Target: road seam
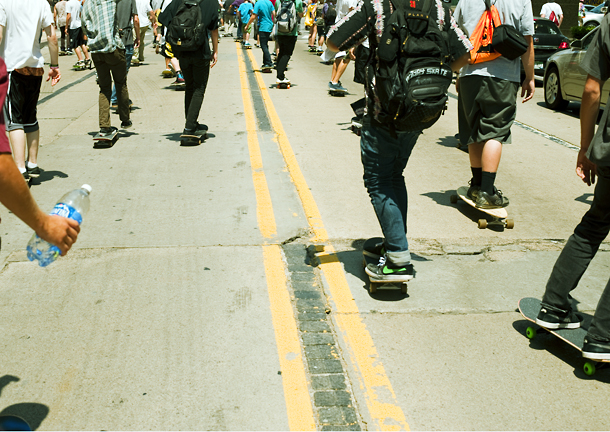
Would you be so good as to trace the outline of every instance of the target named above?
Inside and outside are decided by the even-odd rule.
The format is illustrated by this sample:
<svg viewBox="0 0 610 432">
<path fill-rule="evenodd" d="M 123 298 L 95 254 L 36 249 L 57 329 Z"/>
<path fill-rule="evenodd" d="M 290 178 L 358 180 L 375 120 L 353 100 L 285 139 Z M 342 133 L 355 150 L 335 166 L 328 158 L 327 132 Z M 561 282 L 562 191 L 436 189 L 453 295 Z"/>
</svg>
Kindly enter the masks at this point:
<svg viewBox="0 0 610 432">
<path fill-rule="evenodd" d="M 329 296 L 335 307 L 333 315 L 338 332 L 346 343 L 350 361 L 364 394 L 366 405 L 375 430 L 409 430 L 405 416 L 399 405 L 395 394 L 370 334 L 359 313 L 357 305 L 351 293 L 342 265 L 337 257 L 333 246 L 329 243 L 327 231 L 324 226 L 320 212 L 299 166 L 287 136 L 269 95 L 267 88 L 259 73 L 255 75 L 273 128 L 277 134 L 277 141 L 298 194 L 301 200 L 306 216 L 315 236 L 311 239 L 318 251 L 327 254 L 325 258 L 320 260 L 319 267 L 329 289 Z M 259 68 L 252 53 L 248 50 L 248 57 L 254 70 Z"/>
</svg>

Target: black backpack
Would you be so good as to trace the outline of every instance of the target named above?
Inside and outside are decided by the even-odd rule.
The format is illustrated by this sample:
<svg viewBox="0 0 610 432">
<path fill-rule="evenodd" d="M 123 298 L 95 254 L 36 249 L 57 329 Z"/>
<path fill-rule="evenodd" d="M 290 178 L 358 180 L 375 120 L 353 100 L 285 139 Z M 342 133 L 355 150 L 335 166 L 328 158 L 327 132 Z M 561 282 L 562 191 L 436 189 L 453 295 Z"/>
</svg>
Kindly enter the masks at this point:
<svg viewBox="0 0 610 432">
<path fill-rule="evenodd" d="M 335 4 L 331 3 L 330 2 L 326 13 L 324 16 L 326 26 L 329 26 L 334 25 L 337 16 Z"/>
<path fill-rule="evenodd" d="M 200 48 L 206 40 L 207 34 L 206 28 L 203 23 L 203 19 L 201 9 L 199 4 L 203 0 L 181 0 L 182 4 L 178 8 L 175 15 L 167 27 L 166 40 L 171 46 L 172 52 L 177 53 L 189 51 L 194 51 Z"/>
<path fill-rule="evenodd" d="M 368 74 L 374 73 L 375 81 L 367 80 L 375 89 L 381 105 L 381 112 L 375 115 L 376 120 L 398 131 L 420 131 L 433 125 L 445 111 L 448 99 L 447 91 L 452 81 L 448 37 L 450 12 L 445 4 L 445 26 L 441 32 L 436 19 L 436 0 L 390 0 L 394 8 L 378 44 L 371 38 L 372 45 L 377 45 L 377 58 L 375 58 L 375 50 L 371 50 L 369 61 Z"/>
</svg>

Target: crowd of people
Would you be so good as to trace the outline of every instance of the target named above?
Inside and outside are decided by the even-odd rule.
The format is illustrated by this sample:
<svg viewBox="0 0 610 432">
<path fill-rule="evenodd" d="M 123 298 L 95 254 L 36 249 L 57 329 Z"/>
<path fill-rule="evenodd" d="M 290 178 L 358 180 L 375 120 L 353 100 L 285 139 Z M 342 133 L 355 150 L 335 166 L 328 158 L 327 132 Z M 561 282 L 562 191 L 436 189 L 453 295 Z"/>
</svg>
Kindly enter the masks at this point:
<svg viewBox="0 0 610 432">
<path fill-rule="evenodd" d="M 100 136 L 113 134 L 109 113 L 115 97 L 122 128 L 131 127 L 127 78 L 130 65 L 144 62 L 143 37 L 151 26 L 161 54 L 166 58 L 166 70 L 185 86 L 183 135 L 207 129 L 198 120 L 210 72 L 218 60 L 219 28 L 226 32 L 235 24 L 236 36 L 247 50 L 253 43 L 261 48 L 263 66 L 277 68 L 276 83 L 291 83 L 284 73 L 298 40 L 300 18 L 305 17 L 310 51 L 322 54 L 322 60 L 333 64 L 328 90 L 344 89 L 340 80 L 352 58 L 357 60 L 356 74 L 366 94 L 361 139 L 361 153 L 365 184 L 385 239 L 366 252 L 379 261 L 364 268 L 372 281 L 407 282 L 415 276 L 406 231 L 408 200 L 403 173 L 423 128 L 424 117 L 409 117 L 422 106 L 400 110 L 409 102 L 401 92 L 419 77 L 428 75 L 439 82 L 451 82 L 451 70 L 456 74 L 456 88 L 459 94 L 460 139 L 468 143 L 471 174 L 468 196 L 481 209 L 505 208 L 510 200 L 495 186 L 503 147 L 510 142 L 519 91 L 524 102 L 531 100 L 535 91 L 534 73 L 533 12 L 530 0 L 494 1 L 460 0 L 453 14 L 443 0 L 412 0 L 400 3 L 395 0 L 339 0 L 337 4 L 320 0 L 257 0 L 228 0 L 222 4 L 216 0 L 60 0 L 51 10 L 45 0 L 0 0 L 0 100 L 6 96 L 0 141 L 0 200 L 38 233 L 67 252 L 76 239 L 79 228 L 68 220 L 41 215 L 21 177 L 40 175 L 37 160 L 39 133 L 36 106 L 45 69 L 39 42 L 40 31 L 46 32 L 51 63 L 47 78 L 54 86 L 61 78 L 58 62 L 59 49 L 56 28 L 60 30 L 62 53 L 69 47 L 79 59 L 74 67 L 95 67 L 98 76 Z M 594 135 L 602 85 L 610 76 L 610 19 L 607 15 L 581 66 L 589 74 L 581 108 L 582 137 L 576 172 L 589 186 L 597 180 L 593 204 L 568 241 L 551 274 L 537 322 L 547 328 L 580 327 L 580 317 L 572 311 L 569 293 L 573 290 L 610 229 L 610 123 L 607 111 Z M 493 10 L 505 25 L 512 26 L 524 41 L 523 52 L 512 58 L 478 44 L 477 32 Z M 583 347 L 584 356 L 610 360 L 610 282 L 604 291 Z M 540 13 L 561 21 L 564 15 L 546 4 Z M 443 60 L 434 67 L 412 63 L 413 59 L 432 61 Z M 275 63 L 269 50 L 269 40 L 275 41 Z M 195 20 L 194 32 L 179 31 L 186 27 Z M 403 96 L 397 109 L 391 104 L 396 96 Z M 525 69 L 525 79 L 521 81 L 520 62 Z M 399 86 L 391 84 L 398 76 L 402 82 Z M 5 123 L 11 146 L 6 141 Z M 18 12 L 27 7 L 28 14 Z"/>
</svg>

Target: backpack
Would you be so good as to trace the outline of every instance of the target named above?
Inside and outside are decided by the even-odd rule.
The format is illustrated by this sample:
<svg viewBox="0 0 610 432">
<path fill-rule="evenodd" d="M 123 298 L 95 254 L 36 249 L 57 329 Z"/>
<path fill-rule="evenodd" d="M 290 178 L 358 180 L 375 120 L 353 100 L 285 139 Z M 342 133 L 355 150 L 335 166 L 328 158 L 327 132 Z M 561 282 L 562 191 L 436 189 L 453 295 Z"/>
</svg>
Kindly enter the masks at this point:
<svg viewBox="0 0 610 432">
<path fill-rule="evenodd" d="M 175 15 L 167 27 L 166 40 L 171 46 L 174 53 L 194 51 L 200 48 L 206 40 L 207 32 L 203 22 L 201 9 L 199 5 L 202 0 L 181 0 L 182 4 L 178 8 Z"/>
<path fill-rule="evenodd" d="M 367 67 L 367 82 L 374 87 L 381 106 L 381 111 L 373 115 L 378 122 L 389 125 L 394 131 L 420 131 L 433 125 L 445 111 L 448 98 L 447 92 L 452 80 L 452 71 L 449 65 L 450 58 L 447 32 L 450 30 L 450 20 L 445 18 L 443 32 L 439 27 L 435 11 L 437 4 L 435 0 L 390 0 L 394 10 L 390 16 L 380 39 L 371 38 L 372 48 Z M 444 4 L 443 9 L 445 17 L 450 17 L 450 10 Z M 369 78 L 374 73 L 374 82 Z"/>
<path fill-rule="evenodd" d="M 319 3 L 316 9 L 315 24 L 319 26 L 323 26 L 325 25 L 324 14 L 323 9 L 324 11 L 324 4 Z"/>
<path fill-rule="evenodd" d="M 279 35 L 288 35 L 293 33 L 295 28 L 297 24 L 297 19 L 296 8 L 294 0 L 281 0 L 279 11 L 277 18 L 277 30 Z"/>
<path fill-rule="evenodd" d="M 471 60 L 471 64 L 486 62 L 498 58 L 501 54 L 497 52 L 492 48 L 493 34 L 495 29 L 501 25 L 500 17 L 497 9 L 495 5 L 491 5 L 489 0 L 485 0 L 486 10 L 481 17 L 477 25 L 471 35 L 469 39 L 474 48 L 470 52 Z"/>
<path fill-rule="evenodd" d="M 330 26 L 334 24 L 337 16 L 335 4 L 329 2 L 327 11 L 324 17 L 325 22 L 327 26 Z"/>
</svg>

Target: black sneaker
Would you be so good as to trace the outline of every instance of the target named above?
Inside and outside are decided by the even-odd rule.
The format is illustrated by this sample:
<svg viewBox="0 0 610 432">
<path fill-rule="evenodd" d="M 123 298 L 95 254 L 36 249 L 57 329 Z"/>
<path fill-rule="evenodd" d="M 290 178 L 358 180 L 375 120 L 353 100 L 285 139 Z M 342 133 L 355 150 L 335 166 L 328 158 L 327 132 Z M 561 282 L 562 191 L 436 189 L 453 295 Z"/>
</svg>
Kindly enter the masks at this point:
<svg viewBox="0 0 610 432">
<path fill-rule="evenodd" d="M 26 171 L 22 173 L 22 175 L 24 179 L 24 180 L 28 181 L 30 177 L 27 171 L 27 167 L 26 170 Z"/>
<path fill-rule="evenodd" d="M 571 310 L 563 312 L 556 309 L 551 310 L 550 308 L 543 305 L 536 319 L 536 323 L 542 327 L 550 329 L 563 329 L 561 328 L 572 329 L 579 328 L 581 325 L 582 317 Z"/>
<path fill-rule="evenodd" d="M 102 127 L 101 129 L 100 127 L 99 137 L 102 138 L 111 138 L 114 132 L 114 129 L 111 127 Z"/>
<path fill-rule="evenodd" d="M 209 128 L 208 127 L 207 125 L 203 124 L 201 124 L 197 123 L 196 130 L 199 131 L 205 131 L 207 132 Z"/>
<path fill-rule="evenodd" d="M 37 178 L 40 176 L 41 172 L 40 168 L 37 166 L 33 168 L 31 168 L 26 164 L 26 171 L 29 177 L 36 178 Z"/>
<path fill-rule="evenodd" d="M 503 196 L 502 192 L 500 190 L 496 190 L 496 192 L 494 195 L 490 195 L 483 191 L 480 191 L 478 196 L 475 202 L 477 208 L 488 209 L 492 209 L 503 208 L 509 205 L 509 201 L 507 197 Z"/>
<path fill-rule="evenodd" d="M 363 249 L 363 254 L 367 256 L 371 257 L 375 259 L 378 259 L 385 255 L 385 249 L 384 245 L 383 240 L 372 246 L 373 247 Z"/>
<path fill-rule="evenodd" d="M 469 188 L 466 195 L 470 199 L 475 202 L 476 202 L 479 195 L 481 186 L 479 185 L 473 185 L 472 182 L 472 178 L 469 182 Z"/>
<path fill-rule="evenodd" d="M 372 280 L 392 282 L 407 282 L 414 278 L 414 272 L 413 265 L 409 264 L 402 266 L 397 266 L 393 264 L 383 255 L 379 260 L 379 264 L 368 264 L 365 270 L 366 272 Z"/>
<path fill-rule="evenodd" d="M 591 340 L 587 337 L 585 337 L 583 346 L 582 351 L 583 357 L 596 360 L 610 360 L 610 343 L 604 343 Z"/>
<path fill-rule="evenodd" d="M 131 120 L 129 120 L 121 122 L 121 128 L 126 129 L 132 127 L 133 124 Z"/>
</svg>

